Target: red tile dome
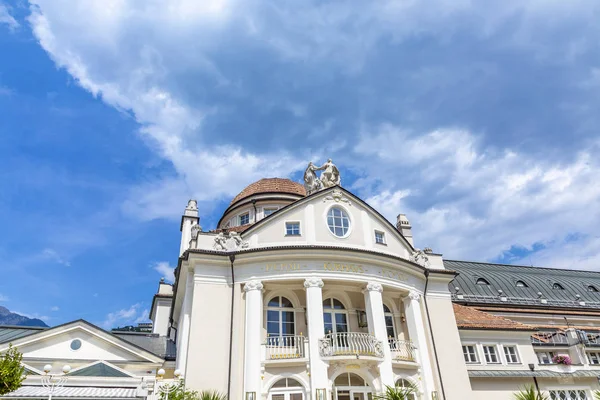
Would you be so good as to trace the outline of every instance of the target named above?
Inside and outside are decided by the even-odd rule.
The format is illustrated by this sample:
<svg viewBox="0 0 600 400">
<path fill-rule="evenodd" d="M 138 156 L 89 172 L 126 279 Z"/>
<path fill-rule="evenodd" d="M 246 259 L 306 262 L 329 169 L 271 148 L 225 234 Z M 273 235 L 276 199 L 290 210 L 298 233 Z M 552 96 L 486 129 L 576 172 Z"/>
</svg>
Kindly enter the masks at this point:
<svg viewBox="0 0 600 400">
<path fill-rule="evenodd" d="M 304 186 L 301 184 L 288 179 L 280 178 L 264 178 L 249 185 L 244 189 L 231 201 L 230 205 L 232 205 L 243 199 L 256 194 L 267 193 L 282 193 L 293 194 L 305 197 L 306 193 Z"/>
</svg>

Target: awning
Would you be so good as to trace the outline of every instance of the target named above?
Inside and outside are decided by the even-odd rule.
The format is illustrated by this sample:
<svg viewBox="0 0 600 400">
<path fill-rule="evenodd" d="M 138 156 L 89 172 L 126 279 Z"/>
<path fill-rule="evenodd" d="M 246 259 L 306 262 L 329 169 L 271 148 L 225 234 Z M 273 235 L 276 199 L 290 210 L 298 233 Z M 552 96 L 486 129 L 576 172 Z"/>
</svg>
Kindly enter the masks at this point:
<svg viewBox="0 0 600 400">
<path fill-rule="evenodd" d="M 144 395 L 138 396 L 138 389 L 134 388 L 95 387 L 60 387 L 54 389 L 52 396 L 55 398 L 83 398 L 94 399 L 92 398 L 128 399 L 140 397 L 145 397 Z M 19 398 L 26 399 L 33 398 L 37 399 L 42 398 L 47 398 L 49 394 L 49 389 L 42 386 L 22 386 L 17 390 L 0 397 L 5 398 Z"/>
<path fill-rule="evenodd" d="M 552 378 L 558 378 L 573 377 L 577 378 L 588 377 L 592 377 L 596 378 L 600 376 L 600 370 L 596 371 L 590 370 L 580 370 L 572 372 L 563 373 L 554 371 L 542 370 L 537 370 L 533 371 L 529 370 L 468 370 L 469 377 L 476 378 L 500 378 L 529 377 Z"/>
</svg>

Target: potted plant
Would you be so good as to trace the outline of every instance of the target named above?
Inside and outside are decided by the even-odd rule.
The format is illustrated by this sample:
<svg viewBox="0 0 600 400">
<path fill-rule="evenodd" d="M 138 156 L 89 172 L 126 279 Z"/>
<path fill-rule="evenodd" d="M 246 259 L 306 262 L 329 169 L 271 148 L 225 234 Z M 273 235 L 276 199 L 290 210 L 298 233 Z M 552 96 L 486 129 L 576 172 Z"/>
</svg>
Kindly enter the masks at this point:
<svg viewBox="0 0 600 400">
<path fill-rule="evenodd" d="M 564 365 L 568 366 L 572 364 L 572 362 L 571 358 L 567 355 L 555 355 L 552 359 L 553 363 L 557 364 Z"/>
</svg>

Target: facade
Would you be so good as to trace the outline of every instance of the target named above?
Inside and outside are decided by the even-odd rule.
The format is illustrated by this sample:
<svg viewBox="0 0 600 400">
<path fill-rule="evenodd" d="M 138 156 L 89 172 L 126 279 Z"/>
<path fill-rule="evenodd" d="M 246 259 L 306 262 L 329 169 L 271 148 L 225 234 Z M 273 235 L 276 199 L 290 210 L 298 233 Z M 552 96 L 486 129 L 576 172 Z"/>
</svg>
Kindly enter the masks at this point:
<svg viewBox="0 0 600 400">
<path fill-rule="evenodd" d="M 161 282 L 151 305 L 152 333 L 125 331 L 107 332 L 82 320 L 50 329 L 0 328 L 0 352 L 11 343 L 24 353 L 23 362 L 30 373 L 23 387 L 5 397 L 27 399 L 45 397 L 43 366 L 51 360 L 53 372 L 66 362 L 73 368 L 57 398 L 155 398 L 179 373 L 185 377 L 185 387 L 194 390 L 218 390 L 233 399 L 298 400 L 368 400 L 388 386 L 415 386 L 414 400 L 510 399 L 520 386 L 536 383 L 554 399 L 591 399 L 600 375 L 600 293 L 600 274 L 444 260 L 430 249 L 415 249 L 410 221 L 400 213 L 394 226 L 368 204 L 340 186 L 339 172 L 331 160 L 319 168 L 310 163 L 304 175 L 304 185 L 285 179 L 269 178 L 251 184 L 232 200 L 214 231 L 202 231 L 196 202 L 190 199 L 181 219 L 181 243 L 174 285 Z M 561 355 L 570 355 L 571 365 L 556 364 Z"/>
</svg>

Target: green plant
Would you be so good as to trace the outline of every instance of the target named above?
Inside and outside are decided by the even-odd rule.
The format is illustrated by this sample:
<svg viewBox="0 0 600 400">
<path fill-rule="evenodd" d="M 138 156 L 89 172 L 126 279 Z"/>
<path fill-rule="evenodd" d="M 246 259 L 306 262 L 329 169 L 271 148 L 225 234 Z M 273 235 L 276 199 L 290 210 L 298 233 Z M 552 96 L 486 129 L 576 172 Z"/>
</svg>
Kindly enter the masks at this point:
<svg viewBox="0 0 600 400">
<path fill-rule="evenodd" d="M 407 387 L 397 387 L 399 386 L 394 387 L 386 385 L 385 393 L 379 395 L 378 393 L 372 397 L 376 400 L 412 400 L 414 395 L 412 394 L 416 392 L 416 388 L 413 384 Z"/>
<path fill-rule="evenodd" d="M 0 354 L 0 396 L 17 390 L 22 384 L 25 378 L 25 367 L 21 364 L 22 358 L 22 354 L 9 344 L 9 348 L 4 353 Z"/>
<path fill-rule="evenodd" d="M 536 388 L 532 385 L 523 387 L 519 392 L 514 394 L 514 400 L 546 400 L 549 398 L 545 394 L 541 393 L 538 394 Z"/>
<path fill-rule="evenodd" d="M 199 393 L 199 400 L 227 400 L 226 396 L 216 391 L 203 391 Z"/>
<path fill-rule="evenodd" d="M 600 391 L 594 391 L 594 394 L 593 392 L 594 397 L 596 400 L 600 400 Z"/>
<path fill-rule="evenodd" d="M 227 400 L 226 396 L 216 391 L 208 391 L 208 390 L 199 392 L 191 390 L 184 390 L 184 382 L 185 381 L 181 380 L 177 389 L 171 392 L 168 396 L 164 393 L 161 393 L 160 400 Z"/>
</svg>

